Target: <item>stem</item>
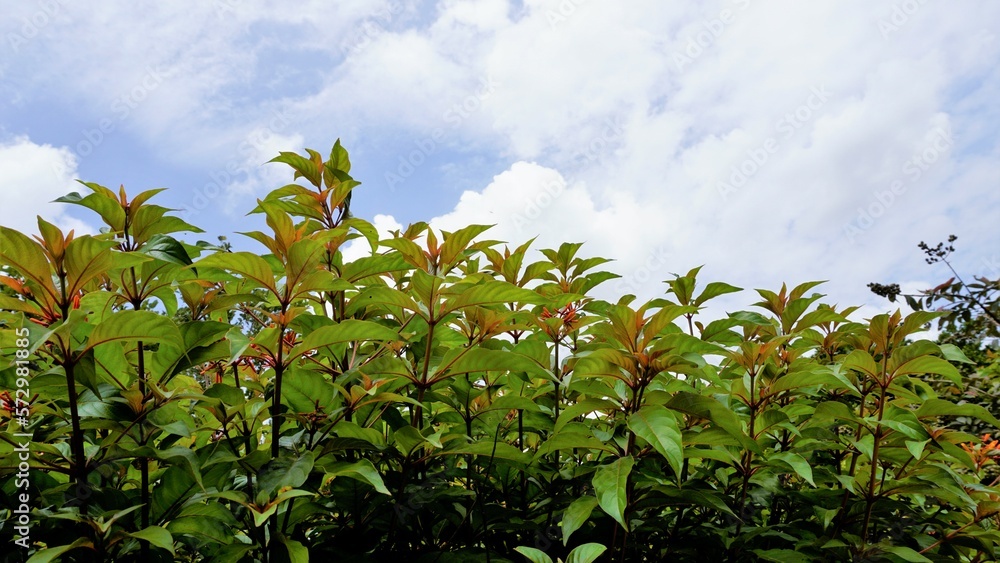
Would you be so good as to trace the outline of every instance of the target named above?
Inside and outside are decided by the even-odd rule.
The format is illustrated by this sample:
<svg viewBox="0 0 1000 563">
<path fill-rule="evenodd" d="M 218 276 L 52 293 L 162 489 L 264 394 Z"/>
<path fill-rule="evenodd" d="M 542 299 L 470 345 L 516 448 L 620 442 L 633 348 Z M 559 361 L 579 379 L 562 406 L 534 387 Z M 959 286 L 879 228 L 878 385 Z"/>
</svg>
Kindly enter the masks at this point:
<svg viewBox="0 0 1000 563">
<path fill-rule="evenodd" d="M 271 452 L 272 459 L 276 459 L 279 455 L 280 449 L 279 447 L 281 423 L 280 418 L 282 378 L 284 370 L 283 360 L 284 334 L 285 326 L 282 325 L 279 330 L 278 341 L 274 370 L 275 371 L 274 392 L 272 399 L 271 414 L 272 435 Z"/>
<path fill-rule="evenodd" d="M 139 460 L 140 466 L 141 482 L 140 486 L 141 504 L 140 515 L 141 529 L 147 528 L 150 524 L 150 514 L 151 504 L 149 484 L 149 459 L 141 456 Z M 142 399 L 141 404 L 144 410 L 145 402 L 146 380 L 143 345 L 142 341 L 137 341 L 137 348 L 138 357 L 137 366 L 139 374 L 139 387 Z M 149 561 L 149 541 L 140 540 L 140 549 L 142 560 Z M 142 424 L 138 426 L 140 444 L 145 445 L 146 437 Z M 134 309 L 138 310 L 139 306 L 137 304 Z"/>
<path fill-rule="evenodd" d="M 561 370 L 559 354 L 559 340 L 557 339 L 554 344 L 554 358 L 553 375 L 555 379 L 555 394 L 554 419 L 558 421 L 560 407 L 561 395 Z"/>
<path fill-rule="evenodd" d="M 833 537 L 837 537 L 846 521 L 847 517 L 847 504 L 850 497 L 850 491 L 845 488 L 839 512 L 836 518 L 837 523 L 833 533 Z M 867 388 L 867 384 L 863 384 L 859 389 L 860 395 L 859 418 L 863 419 L 865 415 L 865 403 L 871 390 Z M 855 475 L 857 467 L 857 463 L 860 453 L 855 447 L 851 454 L 851 460 L 848 471 L 848 475 L 853 479 Z M 855 443 L 860 440 L 863 429 L 863 424 L 859 422 L 856 429 L 854 439 Z"/>
<path fill-rule="evenodd" d="M 988 517 L 996 515 L 996 513 L 988 513 L 979 517 L 975 517 L 969 522 L 956 529 L 934 543 L 923 549 L 918 553 L 922 554 L 926 553 L 947 541 L 949 541 L 959 534 L 964 530 L 969 527 L 979 523 L 982 520 Z"/>
<path fill-rule="evenodd" d="M 73 474 L 77 483 L 77 488 L 86 486 L 87 478 L 87 464 L 84 449 L 84 437 L 81 429 L 78 405 L 78 397 L 75 379 L 75 361 L 67 360 L 64 364 L 68 389 L 72 433 L 70 442 L 73 461 Z M 87 501 L 86 497 L 83 501 L 84 513 Z M 67 351 L 67 357 L 72 353 Z"/>
<path fill-rule="evenodd" d="M 72 432 L 70 443 L 73 460 L 73 471 L 78 489 L 86 486 L 88 470 L 84 447 L 84 437 L 81 429 L 75 375 L 76 358 L 73 357 L 72 346 L 69 339 L 65 339 L 61 347 L 68 391 Z M 66 273 L 60 264 L 57 272 L 60 282 L 61 299 L 59 304 L 63 323 L 68 322 L 70 303 L 66 291 Z M 81 512 L 86 513 L 88 498 L 82 499 Z"/>
<path fill-rule="evenodd" d="M 520 487 L 521 497 L 521 511 L 527 511 L 527 479 L 525 471 L 521 471 Z M 518 449 L 524 451 L 523 409 L 518 409 Z"/>
<path fill-rule="evenodd" d="M 436 322 L 431 318 L 428 322 L 428 330 L 425 348 L 424 362 L 418 391 L 417 402 L 419 403 L 412 411 L 411 424 L 419 429 L 423 428 L 423 398 L 426 390 L 430 364 L 433 350 L 433 335 Z"/>
<path fill-rule="evenodd" d="M 278 459 L 280 452 L 280 438 L 281 422 L 280 418 L 282 377 L 284 369 L 283 361 L 284 333 L 286 326 L 282 323 L 279 327 L 278 341 L 274 367 L 275 379 L 274 394 L 272 398 L 271 415 L 272 434 L 271 449 L 271 460 Z M 278 530 L 278 519 L 276 513 L 270 520 L 271 533 L 266 552 L 271 555 L 276 546 L 275 540 Z M 287 305 L 283 304 L 281 310 L 281 318 L 284 322 Z"/>
<path fill-rule="evenodd" d="M 743 480 L 740 504 L 739 521 L 737 524 L 737 536 L 741 532 L 745 510 L 746 499 L 748 494 L 749 482 L 751 475 L 752 452 L 747 451 L 744 453 L 742 466 L 743 472 Z M 749 409 L 749 421 L 748 430 L 750 439 L 756 440 L 755 425 L 757 408 L 759 404 L 756 399 L 756 372 L 750 371 L 749 376 L 750 380 L 749 397 L 748 405 Z"/>
<path fill-rule="evenodd" d="M 870 522 L 875 500 L 876 476 L 878 465 L 878 458 L 882 433 L 880 423 L 883 418 L 885 401 L 886 387 L 880 386 L 881 392 L 879 397 L 876 427 L 873 435 L 874 441 L 866 502 L 866 507 L 861 536 L 862 546 L 866 545 Z M 884 373 L 886 359 L 883 359 L 883 375 Z"/>
<path fill-rule="evenodd" d="M 987 307 L 972 295 L 971 291 L 969 291 L 968 286 L 946 258 L 941 260 L 947 265 L 949 269 L 955 276 L 962 285 L 968 295 L 967 299 L 970 300 L 981 308 L 985 314 L 995 325 L 1000 326 L 1000 319 L 990 311 L 988 307 Z"/>
</svg>

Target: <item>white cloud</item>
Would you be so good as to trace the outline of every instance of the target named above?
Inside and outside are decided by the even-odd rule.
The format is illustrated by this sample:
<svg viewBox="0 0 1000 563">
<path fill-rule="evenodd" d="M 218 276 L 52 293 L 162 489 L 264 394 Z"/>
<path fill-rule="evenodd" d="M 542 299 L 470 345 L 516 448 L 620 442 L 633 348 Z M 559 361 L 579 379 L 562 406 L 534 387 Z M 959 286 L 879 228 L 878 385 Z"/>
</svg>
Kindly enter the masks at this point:
<svg viewBox="0 0 1000 563">
<path fill-rule="evenodd" d="M 413 1 L 304 3 L 292 10 L 219 0 L 213 3 L 84 9 L 67 7 L 0 66 L 22 102 L 43 91 L 68 100 L 92 121 L 114 113 L 114 101 L 133 92 L 151 68 L 163 68 L 165 79 L 119 122 L 173 164 L 228 175 L 228 207 L 288 180 L 280 165 L 257 166 L 281 150 L 328 144 L 331 137 L 423 138 L 442 126 L 449 132 L 435 159 L 502 159 L 492 181 L 449 202 L 454 191 L 423 187 L 434 224 L 447 229 L 470 223 L 498 224 L 488 235 L 517 243 L 539 233 L 537 246 L 587 240 L 583 252 L 617 259 L 613 267 L 647 296 L 661 292 L 662 279 L 704 263 L 703 277 L 754 288 L 825 278 L 832 302 L 885 305 L 864 288 L 868 281 L 932 279 L 941 272 L 924 268 L 914 243 L 959 234 L 969 269 L 995 254 L 1000 206 L 1000 145 L 997 141 L 1000 43 L 996 35 L 1000 5 L 982 0 L 960 10 L 934 2 L 871 3 L 861 0 L 794 2 L 736 0 L 614 3 L 589 0 L 444 0 L 422 14 Z M 929 147 L 937 129 L 948 129 L 955 140 L 917 177 L 905 166 Z M 14 33 L 38 6 L 19 4 L 2 33 Z M 744 166 L 749 178 L 723 197 L 718 188 Z M 475 96 L 475 109 L 453 124 L 448 110 Z M 276 111 L 290 116 L 287 126 L 270 127 Z M 483 79 L 495 84 L 489 96 L 476 96 Z M 244 144 L 259 131 L 270 131 L 269 141 Z M 564 183 L 557 195 L 546 191 L 552 182 Z M 360 180 L 379 185 L 382 173 Z M 887 204 L 894 181 L 903 184 Z"/>
<path fill-rule="evenodd" d="M 27 234 L 38 233 L 37 219 L 39 215 L 47 221 L 56 225 L 64 231 L 75 230 L 78 235 L 95 232 L 89 225 L 67 214 L 68 204 L 50 202 L 73 191 L 87 192 L 87 189 L 74 181 L 76 165 L 74 156 L 68 149 L 36 144 L 23 136 L 5 141 L 0 141 L 0 185 L 3 191 L 2 202 L 0 206 L 0 224 Z"/>
</svg>

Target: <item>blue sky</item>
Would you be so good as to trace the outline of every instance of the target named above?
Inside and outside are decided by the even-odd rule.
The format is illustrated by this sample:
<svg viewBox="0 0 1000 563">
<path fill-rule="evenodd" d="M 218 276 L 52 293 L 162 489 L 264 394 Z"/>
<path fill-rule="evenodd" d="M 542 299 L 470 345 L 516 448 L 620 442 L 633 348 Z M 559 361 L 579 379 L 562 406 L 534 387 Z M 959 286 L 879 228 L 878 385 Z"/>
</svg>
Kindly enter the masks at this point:
<svg viewBox="0 0 1000 563">
<path fill-rule="evenodd" d="M 283 166 L 263 164 L 280 151 L 327 150 L 338 137 L 351 152 L 358 189 L 351 210 L 386 230 L 424 219 L 445 230 L 471 223 L 496 223 L 489 237 L 517 244 L 538 235 L 538 247 L 585 240 L 584 252 L 616 259 L 611 269 L 625 276 L 606 291 L 658 295 L 664 279 L 704 263 L 705 280 L 722 280 L 752 289 L 825 278 L 829 302 L 867 305 L 866 313 L 887 305 L 865 289 L 867 281 L 899 281 L 908 291 L 930 287 L 950 276 L 942 268 L 925 266 L 916 243 L 959 235 L 956 263 L 964 275 L 1000 276 L 1000 4 L 983 0 L 957 6 L 932 0 L 709 1 L 489 0 L 350 0 L 267 7 L 241 0 L 141 4 L 112 0 L 85 6 L 61 0 L 37 0 L 6 6 L 0 24 L 0 224 L 34 232 L 34 215 L 41 214 L 66 227 L 94 232 L 98 225 L 85 211 L 47 203 L 76 188 L 74 178 L 135 191 L 167 186 L 158 203 L 183 210 L 188 220 L 249 250 L 257 247 L 233 233 L 257 229 L 257 218 L 244 216 L 257 198 L 292 179 Z M 754 298 L 746 292 L 729 301 L 745 308 Z"/>
</svg>

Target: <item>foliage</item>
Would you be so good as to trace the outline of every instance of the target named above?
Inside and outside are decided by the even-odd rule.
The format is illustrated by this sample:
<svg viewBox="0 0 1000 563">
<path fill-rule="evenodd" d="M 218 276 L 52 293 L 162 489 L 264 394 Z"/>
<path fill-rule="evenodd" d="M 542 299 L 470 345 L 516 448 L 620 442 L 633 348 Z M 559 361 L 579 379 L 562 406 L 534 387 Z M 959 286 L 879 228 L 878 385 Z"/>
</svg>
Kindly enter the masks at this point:
<svg viewBox="0 0 1000 563">
<path fill-rule="evenodd" d="M 1000 413 L 1000 278 L 992 280 L 984 276 L 975 276 L 972 283 L 966 283 L 948 259 L 955 250 L 953 243 L 958 239 L 955 235 L 950 235 L 947 241 L 931 246 L 921 241 L 918 246 L 924 252 L 926 264 L 943 263 L 952 272 L 952 277 L 935 287 L 917 294 L 903 294 L 898 284 L 869 283 L 869 287 L 875 293 L 892 301 L 901 295 L 913 310 L 936 310 L 942 314 L 938 319 L 939 336 L 938 343 L 956 346 L 970 360 L 957 365 L 963 377 L 960 385 L 944 380 L 929 380 L 936 392 L 960 403 L 972 403 L 982 406 L 992 413 Z M 962 416 L 950 421 L 949 427 L 979 435 L 993 431 L 992 426 L 973 417 Z"/>
<path fill-rule="evenodd" d="M 199 230 L 149 202 L 159 189 L 129 197 L 95 184 L 61 199 L 96 211 L 107 226 L 103 234 L 76 236 L 39 219 L 38 237 L 0 227 L 2 354 L 3 430 L 0 434 L 0 503 L 3 541 L 25 545 L 7 551 L 6 561 L 125 561 L 490 561 L 982 561 L 994 559 L 1000 501 L 997 481 L 982 481 L 995 462 L 996 443 L 944 426 L 953 417 L 973 417 L 995 426 L 1000 422 L 984 408 L 941 399 L 927 378 L 961 383 L 955 346 L 906 340 L 940 314 L 880 315 L 861 323 L 848 319 L 854 310 L 821 305 L 815 282 L 758 293 L 754 308 L 707 322 L 700 313 L 712 298 L 742 290 L 724 283 L 698 284 L 699 267 L 669 280 L 666 296 L 636 305 L 631 295 L 610 303 L 592 297 L 593 288 L 616 276 L 599 268 L 608 260 L 581 256 L 581 244 L 565 243 L 529 261 L 531 240 L 515 248 L 480 238 L 490 227 L 476 224 L 446 233 L 419 222 L 382 240 L 372 225 L 348 212 L 354 181 L 347 152 L 338 141 L 327 158 L 314 151 L 278 155 L 301 182 L 283 186 L 256 203 L 269 231 L 243 233 L 264 246 L 263 255 L 179 240 L 174 234 Z M 346 263 L 341 249 L 352 240 L 371 249 L 367 256 Z M 28 513 L 27 539 L 17 530 L 19 511 Z"/>
</svg>

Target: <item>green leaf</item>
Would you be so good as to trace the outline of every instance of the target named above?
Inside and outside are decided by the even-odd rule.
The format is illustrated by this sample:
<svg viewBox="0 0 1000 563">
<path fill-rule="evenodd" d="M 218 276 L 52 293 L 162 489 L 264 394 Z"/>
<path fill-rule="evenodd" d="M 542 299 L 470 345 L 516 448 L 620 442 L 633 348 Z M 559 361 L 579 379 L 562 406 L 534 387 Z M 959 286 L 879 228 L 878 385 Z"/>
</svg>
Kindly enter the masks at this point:
<svg viewBox="0 0 1000 563">
<path fill-rule="evenodd" d="M 339 170 L 345 173 L 349 173 L 351 169 L 351 164 L 347 150 L 341 144 L 341 140 L 338 138 L 332 148 L 328 161 L 329 165 L 333 167 L 335 170 Z"/>
<path fill-rule="evenodd" d="M 885 552 L 890 553 L 908 562 L 917 563 L 931 563 L 932 560 L 922 555 L 918 552 L 910 548 L 903 546 L 885 546 L 880 548 Z"/>
<path fill-rule="evenodd" d="M 393 253 L 364 257 L 344 265 L 342 274 L 342 278 L 352 283 L 357 282 L 368 277 L 377 276 L 393 272 L 406 271 L 411 267 L 403 258 L 401 254 Z M 379 243 L 376 238 L 375 244 Z"/>
<path fill-rule="evenodd" d="M 849 320 L 841 314 L 830 308 L 820 308 L 805 315 L 798 321 L 793 330 L 794 332 L 798 332 L 821 323 L 835 322 L 842 323 Z"/>
<path fill-rule="evenodd" d="M 453 349 L 442 361 L 441 372 L 436 369 L 432 372 L 431 380 L 440 380 L 447 376 L 469 373 L 493 371 L 508 371 L 533 373 L 539 376 L 540 366 L 523 356 L 504 350 L 496 350 L 476 347 L 465 351 L 461 349 Z"/>
<path fill-rule="evenodd" d="M 940 349 L 943 356 L 947 361 L 968 364 L 974 364 L 974 362 L 967 357 L 961 348 L 953 344 L 941 344 Z"/>
<path fill-rule="evenodd" d="M 532 563 L 552 563 L 552 559 L 542 551 L 538 549 L 524 546 L 519 546 L 514 549 L 523 555 Z"/>
<path fill-rule="evenodd" d="M 634 460 L 630 455 L 618 459 L 610 464 L 601 467 L 596 470 L 592 481 L 600 507 L 627 530 L 629 529 L 624 517 L 624 513 L 627 506 L 627 484 L 629 475 L 634 465 Z"/>
<path fill-rule="evenodd" d="M 268 262 L 258 255 L 247 252 L 218 252 L 199 260 L 193 266 L 199 268 L 217 268 L 230 272 L 234 272 L 277 295 L 276 284 L 274 274 Z"/>
<path fill-rule="evenodd" d="M 326 379 L 322 373 L 303 370 L 297 370 L 289 373 L 284 382 L 281 402 L 289 407 L 291 413 L 305 413 L 322 412 L 330 415 L 336 391 L 333 385 Z"/>
<path fill-rule="evenodd" d="M 576 547 L 567 555 L 566 563 L 591 563 L 596 560 L 599 556 L 605 552 L 607 548 L 604 545 L 596 543 L 587 543 Z"/>
<path fill-rule="evenodd" d="M 554 451 L 561 450 L 580 449 L 604 451 L 610 453 L 617 453 L 613 446 L 596 438 L 588 433 L 569 431 L 564 430 L 550 435 L 538 448 L 535 453 L 535 459 L 538 459 Z"/>
<path fill-rule="evenodd" d="M 303 455 L 296 457 L 292 454 L 282 451 L 279 457 L 269 462 L 262 467 L 258 475 L 258 490 L 267 497 L 284 488 L 298 488 L 306 481 L 313 467 L 314 461 L 314 453 L 306 451 Z"/>
<path fill-rule="evenodd" d="M 133 311 L 129 310 L 111 314 L 90 333 L 85 351 L 104 343 L 122 340 L 135 341 L 140 340 L 145 343 L 156 342 L 175 342 L 182 341 L 182 337 L 177 327 L 170 319 L 158 314 L 148 311 Z"/>
<path fill-rule="evenodd" d="M 405 261 L 419 270 L 426 270 L 429 264 L 428 259 L 423 249 L 413 241 L 406 238 L 399 237 L 380 241 L 381 246 L 382 245 L 399 251 Z"/>
<path fill-rule="evenodd" d="M 174 551 L 173 539 L 171 533 L 161 526 L 150 526 L 139 531 L 127 534 L 134 538 L 147 541 L 152 545 L 168 551 L 173 555 Z"/>
<path fill-rule="evenodd" d="M 101 241 L 89 236 L 84 236 L 75 239 L 67 245 L 64 264 L 66 272 L 67 288 L 67 295 L 73 295 L 83 288 L 87 283 L 110 270 L 113 264 L 111 248 L 118 245 L 112 241 Z"/>
<path fill-rule="evenodd" d="M 182 505 L 187 498 L 196 490 L 197 485 L 189 473 L 179 466 L 172 466 L 165 470 L 153 489 L 152 498 L 152 515 L 158 521 L 162 521 L 173 514 L 167 514 L 168 511 Z"/>
<path fill-rule="evenodd" d="M 309 351 L 324 347 L 347 342 L 370 340 L 395 341 L 400 339 L 399 335 L 395 330 L 371 321 L 348 319 L 335 325 L 322 327 L 308 334 L 301 343 L 293 348 L 288 357 L 289 361 Z"/>
<path fill-rule="evenodd" d="M 646 405 L 630 416 L 628 420 L 628 427 L 639 437 L 646 441 L 659 453 L 666 459 L 677 476 L 680 477 L 683 464 L 683 444 L 680 430 L 676 419 L 665 406 L 653 405 Z"/>
<path fill-rule="evenodd" d="M 535 402 L 528 398 L 515 395 L 503 395 L 492 402 L 484 410 L 501 410 L 505 411 L 516 410 L 523 410 L 537 412 L 541 410 Z"/>
<path fill-rule="evenodd" d="M 447 449 L 438 453 L 437 455 L 477 455 L 497 458 L 524 464 L 530 463 L 531 459 L 530 455 L 509 444 L 502 442 L 495 443 L 491 440 L 483 440 Z"/>
<path fill-rule="evenodd" d="M 579 529 L 590 517 L 594 508 L 598 506 L 598 499 L 593 496 L 585 495 L 575 500 L 564 510 L 561 523 L 562 535 L 564 545 L 568 545 L 568 541 L 573 532 Z"/>
<path fill-rule="evenodd" d="M 762 453 L 760 446 L 745 434 L 740 421 L 736 414 L 728 409 L 720 402 L 712 398 L 702 396 L 687 392 L 679 392 L 666 404 L 667 408 L 709 419 L 716 425 L 735 438 L 745 448 L 757 453 Z"/>
<path fill-rule="evenodd" d="M 915 460 L 919 460 L 922 456 L 924 448 L 930 441 L 929 439 L 923 441 L 905 440 L 904 443 L 907 449 L 911 454 Z"/>
<path fill-rule="evenodd" d="M 51 298 L 56 299 L 58 296 L 52 280 L 52 270 L 41 246 L 35 241 L 15 230 L 0 226 L 0 261 L 11 266 L 26 278 L 41 288 L 44 288 Z"/>
<path fill-rule="evenodd" d="M 280 152 L 278 156 L 267 162 L 279 162 L 287 164 L 296 171 L 295 178 L 301 177 L 305 178 L 316 187 L 320 187 L 322 180 L 322 168 L 317 163 L 298 154 L 291 152 Z"/>
<path fill-rule="evenodd" d="M 966 404 L 958 405 L 943 399 L 928 399 L 918 408 L 915 414 L 918 418 L 928 418 L 940 416 L 960 416 L 975 417 L 996 427 L 1000 428 L 1000 421 L 985 408 L 977 404 Z"/>
<path fill-rule="evenodd" d="M 840 385 L 839 381 L 833 375 L 825 366 L 811 366 L 807 369 L 792 371 L 778 378 L 770 387 L 770 395 L 775 395 L 783 391 L 804 387 L 824 386 L 828 388 L 834 388 Z"/>
<path fill-rule="evenodd" d="M 187 516 L 183 515 L 169 521 L 166 525 L 167 529 L 173 537 L 188 536 L 200 540 L 225 545 L 233 541 L 234 530 L 224 522 L 216 518 L 204 515 Z M 220 505 L 214 505 L 225 511 Z M 196 505 L 206 507 L 210 505 Z M 179 538 L 178 542 L 185 541 Z M 189 507 L 185 507 L 186 513 Z"/>
<path fill-rule="evenodd" d="M 29 302 L 20 300 L 6 295 L 0 294 L 0 309 L 5 310 L 23 312 L 32 315 L 42 315 L 41 310 L 35 305 Z"/>
<path fill-rule="evenodd" d="M 449 312 L 473 306 L 479 306 L 510 303 L 531 304 L 541 303 L 543 299 L 539 294 L 531 290 L 525 289 L 509 283 L 500 281 L 488 281 L 470 287 L 457 296 L 449 299 L 446 303 L 441 314 L 436 316 L 440 317 Z"/>
<path fill-rule="evenodd" d="M 363 291 L 351 301 L 351 304 L 348 310 L 349 315 L 360 309 L 372 305 L 387 305 L 400 308 L 414 312 L 426 319 L 427 315 L 414 300 L 404 293 L 394 289 L 386 287 L 371 287 Z"/>
<path fill-rule="evenodd" d="M 805 480 L 814 487 L 816 486 L 813 477 L 812 467 L 808 461 L 800 455 L 795 452 L 782 452 L 774 453 L 769 456 L 769 460 L 775 460 L 783 462 L 792 468 L 801 478 Z"/>
<path fill-rule="evenodd" d="M 233 543 L 225 546 L 213 554 L 212 558 L 215 563 L 239 563 L 242 561 L 246 561 L 245 557 L 247 553 L 254 549 L 254 545 L 239 543 Z"/>
<path fill-rule="evenodd" d="M 94 183 L 80 181 L 80 183 L 90 188 L 95 192 L 82 197 L 77 191 L 57 199 L 53 202 L 74 204 L 89 208 L 99 214 L 104 222 L 114 231 L 119 232 L 123 230 L 126 217 L 125 211 L 121 204 L 111 191 L 107 188 Z"/>
<path fill-rule="evenodd" d="M 844 369 L 850 369 L 861 372 L 871 377 L 877 377 L 880 371 L 879 368 L 871 354 L 863 350 L 853 350 L 844 360 L 842 365 Z"/>
<path fill-rule="evenodd" d="M 278 539 L 285 547 L 287 551 L 290 563 L 308 563 L 309 559 L 309 553 L 307 548 L 301 543 L 295 540 L 290 539 L 283 535 L 279 535 Z"/>
<path fill-rule="evenodd" d="M 208 351 L 208 347 L 217 342 L 221 342 L 228 332 L 234 330 L 239 331 L 226 323 L 210 321 L 187 322 L 179 326 L 180 339 L 165 341 L 161 343 L 156 353 L 152 355 L 148 364 L 151 376 L 159 380 L 163 380 L 188 367 L 198 360 L 209 361 L 202 353 Z M 222 346 L 215 350 L 218 359 L 227 358 L 228 346 Z"/>
<path fill-rule="evenodd" d="M 351 463 L 345 462 L 338 462 L 330 466 L 326 467 L 326 476 L 324 482 L 327 482 L 339 476 L 343 476 L 367 483 L 374 487 L 377 492 L 387 495 L 392 495 L 385 486 L 381 476 L 371 462 L 365 459 Z"/>
<path fill-rule="evenodd" d="M 182 244 L 172 237 L 161 234 L 153 236 L 139 251 L 150 256 L 157 259 L 183 266 L 191 265 L 192 262 L 186 250 Z"/>
<path fill-rule="evenodd" d="M 489 225 L 471 225 L 460 229 L 450 234 L 443 243 L 440 250 L 440 256 L 441 264 L 449 266 L 453 265 L 459 256 L 468 246 L 471 241 L 477 236 L 492 227 Z"/>
<path fill-rule="evenodd" d="M 145 454 L 152 458 L 168 461 L 177 464 L 184 463 L 189 474 L 200 488 L 204 488 L 202 483 L 201 464 L 196 452 L 191 448 L 183 446 L 176 446 L 162 450 L 152 450 L 149 454 Z M 146 447 L 147 451 L 153 448 Z"/>
<path fill-rule="evenodd" d="M 314 498 L 315 494 L 308 491 L 297 489 L 292 489 L 279 494 L 274 500 L 267 504 L 263 511 L 259 510 L 260 506 L 254 505 L 245 505 L 249 508 L 254 520 L 254 527 L 261 527 L 272 515 L 276 513 L 280 505 L 285 502 L 294 498 L 310 496 Z"/>
<path fill-rule="evenodd" d="M 906 361 L 902 363 L 897 367 L 893 371 L 894 376 L 906 375 L 915 374 L 913 375 L 931 374 L 942 375 L 957 385 L 962 385 L 962 378 L 960 372 L 951 363 L 944 359 L 935 356 L 923 355 Z"/>
<path fill-rule="evenodd" d="M 153 189 L 147 190 L 135 195 L 129 203 L 131 208 L 135 209 L 143 205 L 147 201 L 157 194 L 166 190 L 166 188 L 155 188 Z"/>
<path fill-rule="evenodd" d="M 693 488 L 689 488 L 679 489 L 673 486 L 656 486 L 655 491 L 672 499 L 676 499 L 686 504 L 692 504 L 725 514 L 737 519 L 737 516 L 726 503 L 724 493 L 707 490 L 700 490 Z"/>
<path fill-rule="evenodd" d="M 557 420 L 554 428 L 554 432 L 558 433 L 564 426 L 578 417 L 597 411 L 610 411 L 617 408 L 617 404 L 610 400 L 606 399 L 588 398 L 573 404 L 563 410 L 560 414 Z"/>
<path fill-rule="evenodd" d="M 48 563 L 56 559 L 68 551 L 82 547 L 93 549 L 93 544 L 88 538 L 79 538 L 71 544 L 52 548 L 43 549 L 37 552 L 28 559 L 26 563 Z"/>
<path fill-rule="evenodd" d="M 743 289 L 723 282 L 710 282 L 694 302 L 694 306 L 700 306 L 707 301 L 720 295 L 742 291 Z"/>
<path fill-rule="evenodd" d="M 771 549 L 769 550 L 752 550 L 761 560 L 779 563 L 809 563 L 815 560 L 801 552 L 787 549 Z"/>
</svg>

